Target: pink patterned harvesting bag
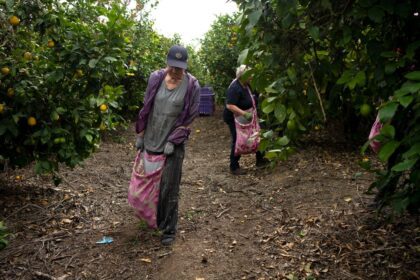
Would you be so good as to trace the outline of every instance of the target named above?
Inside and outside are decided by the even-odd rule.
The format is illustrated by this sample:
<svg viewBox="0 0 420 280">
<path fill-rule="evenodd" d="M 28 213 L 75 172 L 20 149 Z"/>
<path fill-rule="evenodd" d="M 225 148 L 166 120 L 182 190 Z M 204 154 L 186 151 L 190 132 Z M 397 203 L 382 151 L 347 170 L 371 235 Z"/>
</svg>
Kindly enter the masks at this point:
<svg viewBox="0 0 420 280">
<path fill-rule="evenodd" d="M 149 154 L 145 151 L 139 151 L 136 157 L 131 177 L 128 193 L 128 203 L 135 209 L 137 217 L 145 221 L 150 228 L 157 228 L 156 220 L 158 200 L 159 198 L 159 187 L 166 158 L 164 154 L 154 155 Z"/>
<path fill-rule="evenodd" d="M 379 116 L 377 116 L 375 121 L 373 125 L 372 126 L 368 139 L 371 140 L 370 145 L 370 146 L 375 153 L 378 153 L 381 147 L 381 143 L 379 141 L 373 140 L 372 140 L 375 136 L 379 135 L 383 125 L 382 124 L 380 121 Z"/>
<path fill-rule="evenodd" d="M 244 123 L 243 118 L 235 116 L 236 140 L 235 145 L 235 150 L 234 152 L 235 156 L 246 154 L 255 153 L 258 149 L 260 141 L 260 129 L 259 122 L 257 114 L 256 105 L 253 97 L 250 91 L 249 87 L 247 87 L 248 93 L 250 94 L 253 105 L 253 108 L 246 110 L 252 113 L 252 120 L 248 123 Z"/>
</svg>

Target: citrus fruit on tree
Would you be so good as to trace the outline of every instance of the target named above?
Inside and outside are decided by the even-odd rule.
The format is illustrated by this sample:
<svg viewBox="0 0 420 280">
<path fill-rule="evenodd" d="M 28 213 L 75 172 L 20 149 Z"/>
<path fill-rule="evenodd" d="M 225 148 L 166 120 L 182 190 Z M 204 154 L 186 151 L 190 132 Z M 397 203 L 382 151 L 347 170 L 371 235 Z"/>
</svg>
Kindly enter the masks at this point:
<svg viewBox="0 0 420 280">
<path fill-rule="evenodd" d="M 49 48 L 53 48 L 55 46 L 55 42 L 53 40 L 49 40 L 47 44 L 47 45 Z"/>
<path fill-rule="evenodd" d="M 53 112 L 52 114 L 51 112 L 51 120 L 56 121 L 58 121 L 60 117 L 58 113 L 57 112 Z"/>
<path fill-rule="evenodd" d="M 9 23 L 14 26 L 16 26 L 20 23 L 20 19 L 16 16 L 11 16 L 9 19 Z"/>
<path fill-rule="evenodd" d="M 29 126 L 35 126 L 37 123 L 36 118 L 35 118 L 31 116 L 31 117 L 28 118 L 27 122 Z"/>
<path fill-rule="evenodd" d="M 108 109 L 108 106 L 105 104 L 101 104 L 103 105 L 100 105 L 100 109 L 103 113 L 104 112 Z"/>
<path fill-rule="evenodd" d="M 370 114 L 372 109 L 370 105 L 365 103 L 366 104 L 362 104 L 360 108 L 360 114 L 365 117 L 369 115 Z"/>
<path fill-rule="evenodd" d="M 32 54 L 29 52 L 25 52 L 24 55 L 24 59 L 27 60 L 31 60 L 32 58 Z"/>
<path fill-rule="evenodd" d="M 66 141 L 67 140 L 63 137 L 58 137 L 60 138 L 55 138 L 53 141 L 54 145 L 55 144 L 65 143 Z"/>
<path fill-rule="evenodd" d="M 5 106 L 4 104 L 0 103 L 0 114 L 4 112 Z"/>
<path fill-rule="evenodd" d="M 293 120 L 288 120 L 287 124 L 287 128 L 290 130 L 295 130 L 296 128 L 296 122 Z"/>
<path fill-rule="evenodd" d="M 102 131 L 106 130 L 107 126 L 106 128 L 106 125 L 102 122 L 99 127 L 100 130 Z"/>
<path fill-rule="evenodd" d="M 76 72 L 76 77 L 80 78 L 81 77 L 83 76 L 83 70 L 79 69 L 77 69 Z"/>
<path fill-rule="evenodd" d="M 8 75 L 10 73 L 10 69 L 7 67 L 2 67 L 1 69 L 1 73 L 4 75 Z"/>
<path fill-rule="evenodd" d="M 7 92 L 7 96 L 11 98 L 12 97 L 14 96 L 14 89 L 12 88 L 8 88 Z"/>
</svg>

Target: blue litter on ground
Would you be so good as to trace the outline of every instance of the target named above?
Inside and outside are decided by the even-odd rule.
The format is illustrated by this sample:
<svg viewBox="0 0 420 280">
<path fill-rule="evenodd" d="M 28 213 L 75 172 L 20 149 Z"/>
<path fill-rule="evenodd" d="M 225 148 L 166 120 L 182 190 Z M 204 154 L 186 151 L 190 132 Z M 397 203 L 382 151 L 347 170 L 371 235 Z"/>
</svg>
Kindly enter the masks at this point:
<svg viewBox="0 0 420 280">
<path fill-rule="evenodd" d="M 113 242 L 113 238 L 111 237 L 104 236 L 105 237 L 101 237 L 103 238 L 95 243 L 97 244 L 109 244 Z"/>
</svg>

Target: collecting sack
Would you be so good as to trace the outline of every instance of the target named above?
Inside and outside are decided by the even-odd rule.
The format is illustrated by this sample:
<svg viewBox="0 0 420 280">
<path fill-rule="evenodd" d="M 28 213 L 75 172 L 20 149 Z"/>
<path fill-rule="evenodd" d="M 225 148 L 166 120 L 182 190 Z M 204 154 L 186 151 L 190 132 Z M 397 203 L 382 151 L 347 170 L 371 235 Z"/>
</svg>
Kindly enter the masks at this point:
<svg viewBox="0 0 420 280">
<path fill-rule="evenodd" d="M 252 113 L 252 119 L 250 122 L 246 122 L 242 116 L 235 116 L 236 139 L 234 152 L 235 156 L 246 154 L 255 153 L 258 149 L 260 141 L 260 129 L 255 102 L 248 86 L 247 88 L 248 92 L 250 95 L 253 105 L 253 107 L 246 111 Z"/>
<path fill-rule="evenodd" d="M 166 158 L 164 154 L 155 155 L 149 154 L 145 151 L 138 151 L 134 164 L 129 187 L 128 192 L 128 202 L 136 210 L 136 216 L 147 223 L 150 228 L 157 228 L 156 220 L 158 200 L 159 200 L 159 187 L 163 170 L 165 165 Z"/>
<path fill-rule="evenodd" d="M 381 147 L 381 143 L 379 141 L 373 140 L 372 140 L 375 136 L 379 135 L 383 125 L 382 124 L 380 121 L 379 116 L 377 116 L 375 121 L 372 126 L 370 132 L 368 139 L 371 140 L 370 145 L 370 146 L 375 153 L 378 153 Z"/>
</svg>

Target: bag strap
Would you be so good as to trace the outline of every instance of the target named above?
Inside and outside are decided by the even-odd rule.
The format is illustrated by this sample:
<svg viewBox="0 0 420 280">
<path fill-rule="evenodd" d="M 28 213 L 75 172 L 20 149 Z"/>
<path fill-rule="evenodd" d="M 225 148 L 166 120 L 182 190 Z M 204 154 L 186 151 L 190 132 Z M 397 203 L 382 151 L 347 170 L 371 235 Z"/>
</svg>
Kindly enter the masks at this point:
<svg viewBox="0 0 420 280">
<path fill-rule="evenodd" d="M 253 108 L 256 112 L 257 107 L 256 109 L 256 104 L 253 96 L 249 86 L 247 84 L 246 87 L 247 91 L 249 94 L 252 102 Z M 232 85 L 234 83 L 239 79 L 235 78 L 230 84 L 228 88 L 230 88 Z"/>
<path fill-rule="evenodd" d="M 246 87 L 249 94 L 251 98 L 254 110 L 256 111 L 257 107 L 256 109 L 256 104 L 252 93 L 249 86 L 247 85 Z"/>
</svg>

